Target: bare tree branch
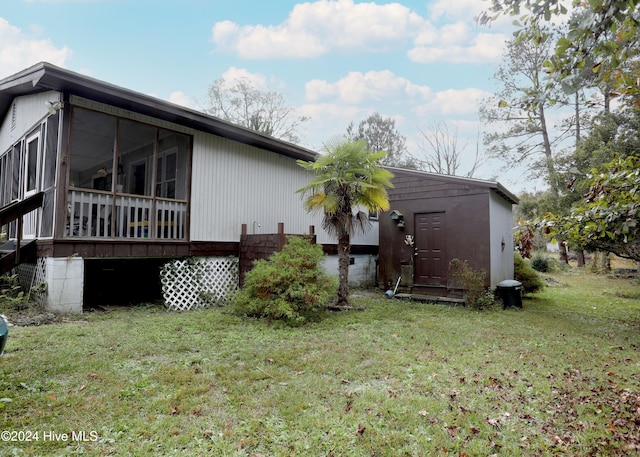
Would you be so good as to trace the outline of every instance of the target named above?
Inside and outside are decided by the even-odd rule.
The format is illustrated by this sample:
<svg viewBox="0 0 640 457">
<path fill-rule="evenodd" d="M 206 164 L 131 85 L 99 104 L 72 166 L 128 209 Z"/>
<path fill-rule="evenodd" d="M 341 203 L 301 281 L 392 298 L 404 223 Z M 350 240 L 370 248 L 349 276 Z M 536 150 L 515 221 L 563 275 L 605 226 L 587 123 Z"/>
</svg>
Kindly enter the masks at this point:
<svg viewBox="0 0 640 457">
<path fill-rule="evenodd" d="M 222 78 L 213 82 L 209 89 L 208 96 L 209 106 L 203 110 L 207 113 L 252 130 L 294 143 L 299 143 L 298 129 L 302 123 L 308 121 L 308 117 L 298 115 L 293 107 L 287 106 L 284 96 L 278 92 L 258 90 L 247 78 L 241 78 L 229 81 Z"/>
</svg>

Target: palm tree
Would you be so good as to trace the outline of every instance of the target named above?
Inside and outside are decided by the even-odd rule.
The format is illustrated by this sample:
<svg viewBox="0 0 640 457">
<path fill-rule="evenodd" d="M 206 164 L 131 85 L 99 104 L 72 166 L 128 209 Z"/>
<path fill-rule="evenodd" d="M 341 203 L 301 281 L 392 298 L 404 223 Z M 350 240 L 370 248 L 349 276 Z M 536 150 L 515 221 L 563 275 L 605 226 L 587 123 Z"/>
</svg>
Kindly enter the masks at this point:
<svg viewBox="0 0 640 457">
<path fill-rule="evenodd" d="M 337 307 L 348 307 L 348 274 L 351 237 L 358 231 L 365 233 L 370 227 L 369 215 L 362 210 L 367 210 L 371 213 L 389 209 L 387 188 L 392 186 L 391 179 L 394 175 L 382 166 L 381 161 L 386 155 L 386 151 L 372 152 L 367 149 L 365 140 L 354 141 L 336 138 L 328 144 L 324 144 L 325 153 L 314 162 L 298 160 L 298 164 L 315 175 L 314 179 L 298 191 L 305 199 L 305 207 L 309 212 L 323 212 L 323 228 L 331 235 L 337 238 L 339 264 L 339 281 Z"/>
</svg>

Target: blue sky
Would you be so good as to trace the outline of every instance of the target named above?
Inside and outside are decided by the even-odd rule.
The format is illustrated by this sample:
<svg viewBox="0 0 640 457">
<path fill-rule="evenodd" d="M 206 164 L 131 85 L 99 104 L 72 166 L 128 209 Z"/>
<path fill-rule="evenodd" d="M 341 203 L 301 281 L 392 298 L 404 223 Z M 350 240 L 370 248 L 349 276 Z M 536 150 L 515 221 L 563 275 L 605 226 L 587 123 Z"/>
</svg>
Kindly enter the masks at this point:
<svg viewBox="0 0 640 457">
<path fill-rule="evenodd" d="M 476 26 L 473 18 L 489 4 L 482 0 L 310 0 L 306 2 L 250 0 L 8 0 L 0 8 L 0 79 L 42 60 L 124 87 L 197 109 L 206 104 L 207 88 L 218 78 L 247 77 L 265 88 L 282 93 L 299 114 L 312 118 L 301 127 L 302 146 L 317 150 L 332 136 L 344 133 L 350 121 L 357 123 L 374 112 L 394 118 L 412 153 L 420 157 L 422 140 L 419 131 L 430 131 L 436 122 L 446 122 L 450 132 L 456 132 L 465 155 L 474 156 L 477 137 L 483 132 L 478 120 L 478 103 L 495 89 L 491 79 L 512 29 L 509 18 L 499 21 L 490 28 Z M 520 173 L 514 172 L 496 177 L 515 193 L 528 187 Z M 474 177 L 494 178 L 500 165 L 494 162 L 486 165 Z"/>
</svg>

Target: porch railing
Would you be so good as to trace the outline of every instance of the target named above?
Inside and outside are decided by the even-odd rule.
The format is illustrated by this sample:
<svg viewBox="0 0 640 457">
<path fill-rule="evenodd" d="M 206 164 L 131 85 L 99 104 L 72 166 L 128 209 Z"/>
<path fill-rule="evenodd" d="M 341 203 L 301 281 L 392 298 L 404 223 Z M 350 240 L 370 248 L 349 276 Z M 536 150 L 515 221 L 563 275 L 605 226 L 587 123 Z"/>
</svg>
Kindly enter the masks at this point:
<svg viewBox="0 0 640 457">
<path fill-rule="evenodd" d="M 66 231 L 66 237 L 99 238 L 158 239 L 165 240 L 186 240 L 186 218 L 187 202 L 134 195 L 115 195 L 103 191 L 71 189 L 68 195 L 68 209 Z"/>
</svg>

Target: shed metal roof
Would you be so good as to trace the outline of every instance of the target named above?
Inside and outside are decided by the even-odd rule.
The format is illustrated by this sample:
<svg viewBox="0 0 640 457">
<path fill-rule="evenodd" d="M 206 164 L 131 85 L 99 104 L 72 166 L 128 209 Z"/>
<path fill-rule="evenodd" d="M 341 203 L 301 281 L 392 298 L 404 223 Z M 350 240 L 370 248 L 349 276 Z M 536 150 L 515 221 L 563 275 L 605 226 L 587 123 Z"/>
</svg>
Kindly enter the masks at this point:
<svg viewBox="0 0 640 457">
<path fill-rule="evenodd" d="M 41 62 L 0 81 L 0 118 L 6 116 L 15 97 L 51 90 L 73 94 L 124 109 L 192 128 L 289 157 L 309 161 L 315 160 L 318 153 L 293 144 L 230 123 L 215 117 L 165 101 L 61 68 L 46 62 Z"/>
<path fill-rule="evenodd" d="M 509 202 L 513 204 L 518 204 L 519 200 L 517 196 L 512 193 L 500 183 L 496 181 L 492 181 L 448 175 L 422 171 L 390 167 L 385 167 L 387 168 L 396 175 L 408 175 L 415 176 L 419 178 L 439 180 L 445 182 L 458 183 L 471 186 L 491 189 L 507 200 Z"/>
</svg>

